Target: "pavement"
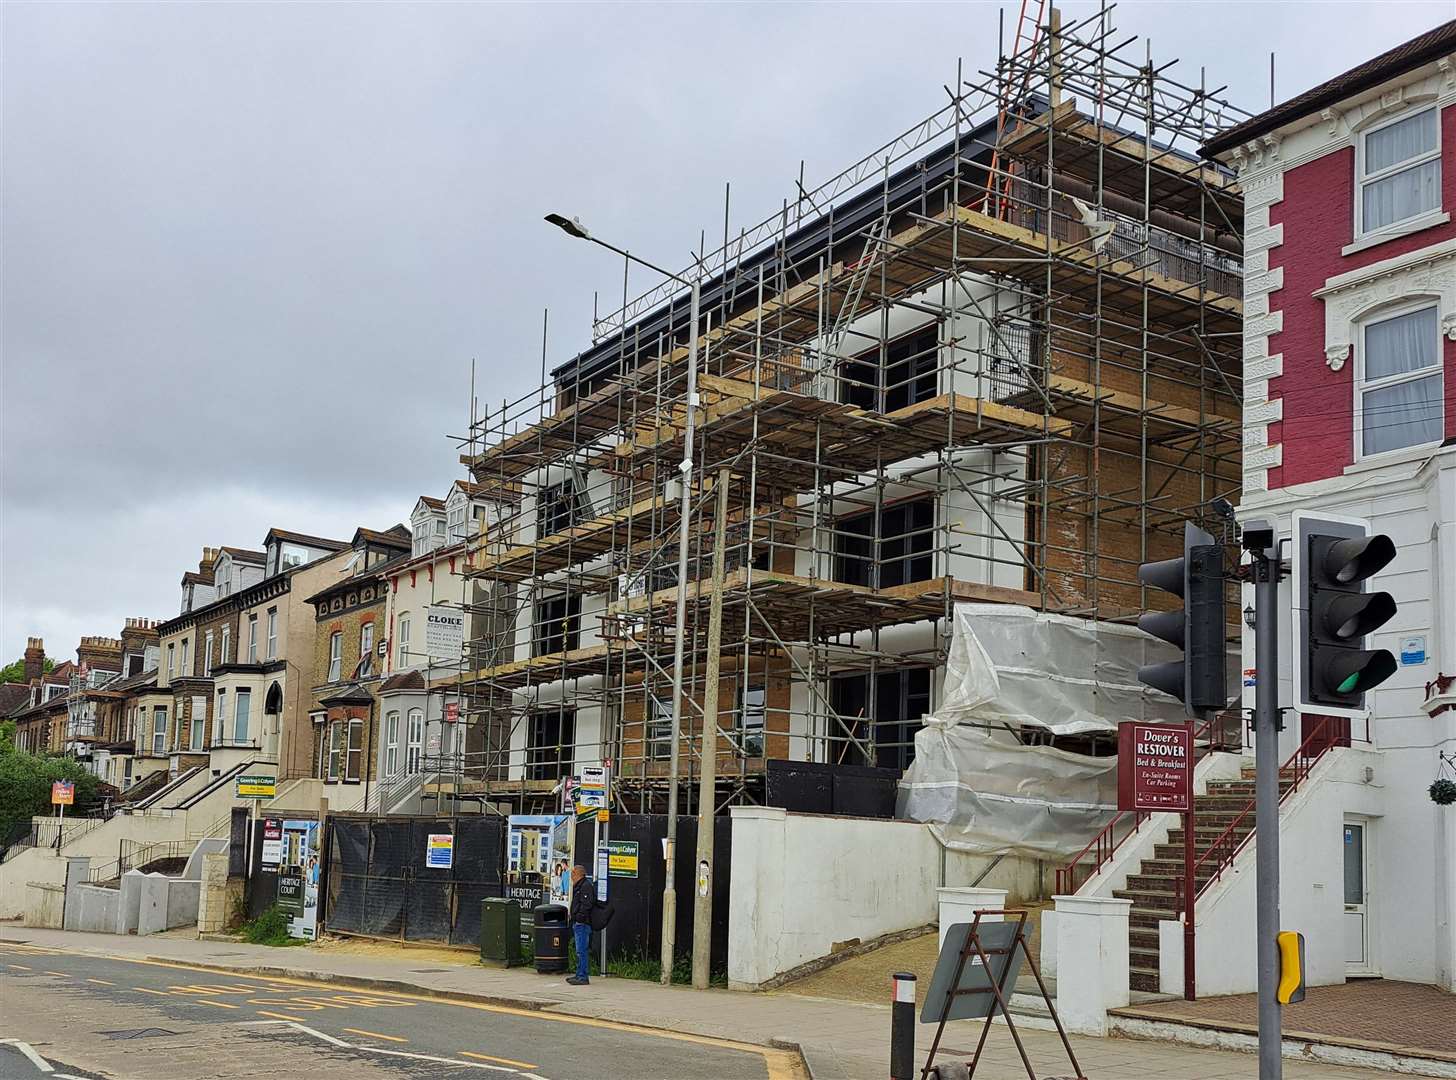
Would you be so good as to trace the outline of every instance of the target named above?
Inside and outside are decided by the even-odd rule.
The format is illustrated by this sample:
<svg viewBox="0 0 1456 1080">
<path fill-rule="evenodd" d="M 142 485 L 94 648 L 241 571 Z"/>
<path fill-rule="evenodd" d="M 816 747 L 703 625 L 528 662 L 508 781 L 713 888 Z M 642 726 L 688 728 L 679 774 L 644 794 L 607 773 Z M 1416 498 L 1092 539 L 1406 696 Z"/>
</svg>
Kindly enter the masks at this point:
<svg viewBox="0 0 1456 1080">
<path fill-rule="evenodd" d="M 1456 996 L 1431 985 L 1379 979 L 1360 979 L 1337 985 L 1310 988 L 1304 1001 L 1283 1007 L 1283 1028 L 1286 1036 L 1311 1038 L 1334 1044 L 1369 1048 L 1380 1047 L 1398 1055 L 1427 1057 L 1456 1064 Z M 1257 995 L 1247 994 L 1205 998 L 1194 1002 L 1177 1000 L 1117 1009 L 1116 1015 L 1257 1033 Z"/>
<path fill-rule="evenodd" d="M 568 1077 L 765 1077 L 775 1080 L 884 1080 L 888 1069 L 889 1007 L 800 995 L 688 989 L 624 979 L 597 978 L 585 989 L 524 969 L 496 969 L 468 962 L 453 965 L 403 949 L 361 955 L 315 946 L 278 949 L 230 941 L 203 941 L 185 932 L 141 937 L 54 931 L 3 924 L 0 932 L 0 1041 L 22 1039 L 57 1059 L 108 1077 L 191 1080 L 234 1074 L 217 1070 L 226 1058 L 250 1063 L 246 1075 L 371 1078 L 397 1075 L 402 1055 L 423 1054 L 448 1076 L 462 1075 L 470 1051 L 517 1062 L 493 1066 L 502 1073 L 562 1080 Z M 1245 1053 L 1129 1039 L 1072 1038 L 1082 1075 L 1099 1080 L 1230 1080 L 1255 1076 L 1255 1058 Z M 185 1057 L 149 1058 L 146 1070 L 118 1071 L 113 1059 L 101 1056 L 99 1027 L 84 1010 L 104 1006 L 117 1012 L 115 1031 L 160 1028 L 178 1034 L 111 1041 L 161 1047 L 161 1038 L 206 1048 L 210 1071 L 189 1071 Z M 1000 1021 L 990 1031 L 977 1078 L 1004 1080 L 1027 1076 L 1009 1031 Z M 1055 1033 L 1017 1026 L 1038 1078 L 1076 1076 Z M 1386 1073 L 1301 1061 L 1286 1061 L 1288 1080 L 1375 1080 Z M 968 1059 L 980 1034 L 980 1024 L 964 1020 L 948 1025 L 944 1043 L 946 1057 Z M 196 969 L 174 976 L 164 967 L 165 995 L 159 982 L 97 974 L 109 962 L 131 974 L 163 963 Z M 308 1068 L 263 1060 L 282 1045 L 288 1053 L 308 1055 Z M 226 1043 L 196 1036 L 205 1013 Z M 581 1046 L 584 1057 L 551 1056 L 560 1042 Z M 918 1025 L 920 1055 L 928 1051 L 932 1025 Z M 217 1053 L 240 1040 L 252 1056 Z M 411 1002 L 407 1006 L 358 1003 L 349 999 Z M 65 1002 L 84 1020 L 66 1023 Z M 233 986 L 231 993 L 184 989 Z M 329 1073 L 342 1060 L 350 1071 Z M 411 1070 L 428 1064 L 409 1057 Z"/>
</svg>

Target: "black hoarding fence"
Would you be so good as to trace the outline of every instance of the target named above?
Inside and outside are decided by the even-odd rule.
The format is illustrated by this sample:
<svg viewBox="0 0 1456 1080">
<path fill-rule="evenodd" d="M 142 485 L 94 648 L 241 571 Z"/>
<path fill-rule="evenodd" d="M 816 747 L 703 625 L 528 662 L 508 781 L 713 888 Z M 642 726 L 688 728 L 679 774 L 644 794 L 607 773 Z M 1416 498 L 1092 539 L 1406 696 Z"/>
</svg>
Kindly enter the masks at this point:
<svg viewBox="0 0 1456 1080">
<path fill-rule="evenodd" d="M 610 840 L 613 846 L 636 845 L 636 876 L 610 876 L 608 899 L 615 912 L 605 932 L 610 966 L 612 958 L 660 956 L 662 897 L 666 874 L 661 845 L 668 832 L 666 815 L 612 814 L 610 821 Z M 697 818 L 681 816 L 675 858 L 675 886 L 677 894 L 675 957 L 690 958 L 697 872 Z M 729 870 L 731 859 L 731 820 L 726 816 L 715 818 L 711 967 L 715 972 L 727 969 Z M 590 823 L 579 823 L 576 840 L 577 862 L 584 864 L 594 876 L 597 872 L 594 860 L 584 854 L 592 851 L 593 827 Z M 594 939 L 593 949 L 600 947 Z"/>
<path fill-rule="evenodd" d="M 247 842 L 249 809 L 245 807 L 233 807 L 231 813 L 229 839 L 229 877 L 242 878 L 247 874 Z"/>
<path fill-rule="evenodd" d="M 767 762 L 765 804 L 794 812 L 882 818 L 893 818 L 900 774 L 898 770 L 865 766 L 793 761 L 771 759 Z"/>
<path fill-rule="evenodd" d="M 327 844 L 325 928 L 329 932 L 466 946 L 478 944 L 481 904 L 484 897 L 501 895 L 505 831 L 505 819 L 490 815 L 465 817 L 330 817 Z M 434 845 L 437 863 L 448 846 L 449 865 L 431 865 L 431 837 L 450 837 L 449 843 Z"/>
</svg>

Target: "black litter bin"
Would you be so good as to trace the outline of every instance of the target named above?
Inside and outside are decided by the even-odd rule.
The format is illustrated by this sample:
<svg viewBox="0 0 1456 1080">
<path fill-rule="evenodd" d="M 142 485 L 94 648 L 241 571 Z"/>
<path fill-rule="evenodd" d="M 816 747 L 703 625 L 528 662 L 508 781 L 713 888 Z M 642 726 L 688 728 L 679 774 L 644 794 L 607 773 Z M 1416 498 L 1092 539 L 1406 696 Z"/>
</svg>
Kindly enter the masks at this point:
<svg viewBox="0 0 1456 1080">
<path fill-rule="evenodd" d="M 564 905 L 554 904 L 544 904 L 533 908 L 535 961 L 537 973 L 554 974 L 567 971 L 568 926 L 567 921 L 568 910 Z"/>
</svg>

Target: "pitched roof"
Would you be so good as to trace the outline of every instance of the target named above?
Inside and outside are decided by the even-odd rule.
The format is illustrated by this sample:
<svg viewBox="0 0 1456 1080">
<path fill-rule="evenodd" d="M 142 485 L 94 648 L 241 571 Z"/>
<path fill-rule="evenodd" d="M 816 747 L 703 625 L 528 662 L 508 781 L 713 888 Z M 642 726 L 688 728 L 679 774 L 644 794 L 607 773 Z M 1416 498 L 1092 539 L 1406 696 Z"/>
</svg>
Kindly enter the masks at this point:
<svg viewBox="0 0 1456 1080">
<path fill-rule="evenodd" d="M 394 548 L 409 548 L 411 541 L 411 535 L 409 530 L 401 525 L 397 525 L 386 531 L 381 531 L 360 527 L 356 531 L 351 542 L 351 546 L 362 540 Z"/>
<path fill-rule="evenodd" d="M 274 528 L 270 528 L 264 539 L 265 548 L 272 540 L 289 541 L 311 547 L 320 548 L 333 551 L 339 551 L 349 546 L 348 542 L 312 536 L 305 534 Z"/>
<path fill-rule="evenodd" d="M 420 672 L 416 670 L 395 674 L 384 680 L 379 689 L 380 693 L 404 690 L 426 690 L 426 683 Z"/>
<path fill-rule="evenodd" d="M 188 571 L 183 573 L 182 584 L 205 584 L 209 585 L 214 584 L 215 576 L 211 571 L 204 573 L 197 571 Z"/>
<path fill-rule="evenodd" d="M 1374 87 L 1405 72 L 1442 57 L 1456 49 L 1456 20 L 1452 20 L 1422 34 L 1221 133 L 1204 145 L 1201 151 L 1205 157 L 1213 157 L 1246 141 L 1266 133 L 1332 104 Z"/>
<path fill-rule="evenodd" d="M 228 553 L 235 561 L 260 564 L 265 563 L 266 557 L 265 552 L 227 546 L 223 546 L 220 551 Z"/>
<path fill-rule="evenodd" d="M 27 683 L 15 682 L 0 684 L 0 717 L 4 717 L 29 705 L 30 695 L 30 687 Z"/>
<path fill-rule="evenodd" d="M 418 501 L 425 504 L 428 508 L 438 511 L 444 511 L 445 507 L 444 500 L 426 495 L 421 495 Z"/>
</svg>

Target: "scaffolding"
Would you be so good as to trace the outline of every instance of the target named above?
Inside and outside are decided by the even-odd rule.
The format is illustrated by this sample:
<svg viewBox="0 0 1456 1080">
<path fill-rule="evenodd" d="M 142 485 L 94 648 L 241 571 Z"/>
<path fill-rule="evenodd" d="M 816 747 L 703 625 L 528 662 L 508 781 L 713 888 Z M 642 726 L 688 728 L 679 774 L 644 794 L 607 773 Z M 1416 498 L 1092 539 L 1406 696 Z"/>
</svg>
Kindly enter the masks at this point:
<svg viewBox="0 0 1456 1080">
<path fill-rule="evenodd" d="M 930 711 L 956 601 L 995 601 L 1102 620 L 1129 621 L 1146 606 L 1138 563 L 1179 554 L 1183 519 L 1202 520 L 1212 499 L 1236 499 L 1241 486 L 1242 196 L 1231 172 L 1197 157 L 1202 143 L 1248 116 L 1205 85 L 1179 82 L 1142 41 L 1117 34 L 1109 7 L 1071 26 L 1030 0 L 994 71 L 957 77 L 943 108 L 812 191 L 802 184 L 771 218 L 732 235 L 726 198 L 722 243 L 682 273 L 702 283 L 701 323 L 691 327 L 680 281 L 630 296 L 624 272 L 621 307 L 594 317 L 592 346 L 556 371 L 546 371 L 544 329 L 539 388 L 472 418 L 460 458 L 493 507 L 470 551 L 472 627 L 458 674 L 437 684 L 458 692 L 463 716 L 484 732 L 474 752 L 435 793 L 540 808 L 579 759 L 612 761 L 622 810 L 659 810 L 665 803 L 678 589 L 686 589 L 680 791 L 691 807 L 702 737 L 713 556 L 724 545 L 717 756 L 718 804 L 762 798 L 766 761 L 781 759 L 904 767 L 918 715 Z M 687 580 L 676 580 L 680 530 L 690 536 Z M 699 335 L 693 400 L 689 401 L 688 335 Z M 690 470 L 683 469 L 689 409 L 694 421 Z M 692 512 L 682 521 L 678 496 L 687 482 Z"/>
</svg>

